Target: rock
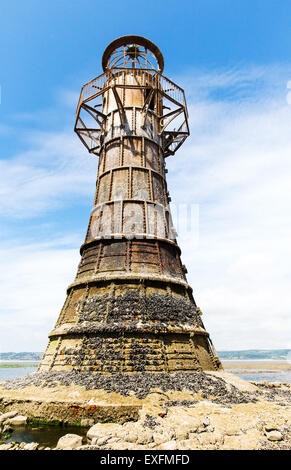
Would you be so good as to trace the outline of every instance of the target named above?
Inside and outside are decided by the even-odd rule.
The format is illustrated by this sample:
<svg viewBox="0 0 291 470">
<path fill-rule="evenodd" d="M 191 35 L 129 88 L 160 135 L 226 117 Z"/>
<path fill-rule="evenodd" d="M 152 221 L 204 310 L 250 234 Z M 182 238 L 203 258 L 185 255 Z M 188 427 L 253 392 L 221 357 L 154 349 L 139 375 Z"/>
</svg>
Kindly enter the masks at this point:
<svg viewBox="0 0 291 470">
<path fill-rule="evenodd" d="M 175 436 L 175 432 L 173 430 L 169 429 L 164 429 L 159 432 L 155 432 L 153 435 L 153 438 L 154 442 L 158 445 L 171 441 Z"/>
<path fill-rule="evenodd" d="M 264 429 L 266 433 L 268 432 L 275 431 L 279 431 L 279 428 L 275 425 L 266 425 L 264 428 Z"/>
<path fill-rule="evenodd" d="M 207 427 L 208 426 L 210 425 L 210 420 L 208 416 L 206 416 L 202 421 L 203 426 Z"/>
<path fill-rule="evenodd" d="M 9 444 L 4 444 L 0 445 L 0 450 L 8 450 L 12 448 L 13 446 L 13 444 L 11 443 L 7 443 Z"/>
<path fill-rule="evenodd" d="M 8 432 L 12 432 L 13 430 L 13 428 L 8 424 L 6 424 L 6 426 L 5 424 L 2 432 L 4 433 Z"/>
<path fill-rule="evenodd" d="M 180 407 L 178 414 L 174 408 L 168 413 L 169 417 L 166 418 L 167 422 L 171 425 L 171 428 L 174 429 L 177 440 L 183 440 L 188 438 L 189 433 L 193 433 L 197 431 L 197 430 L 201 424 L 201 420 L 197 417 L 189 414 L 189 410 L 185 409 L 183 411 Z"/>
<path fill-rule="evenodd" d="M 132 443 L 136 442 L 138 438 L 138 430 L 136 429 L 131 429 L 124 433 L 123 431 L 122 435 L 123 439 L 127 442 Z"/>
<path fill-rule="evenodd" d="M 210 432 L 212 433 L 206 432 L 197 435 L 197 439 L 201 447 L 203 448 L 206 446 L 218 444 L 220 445 L 221 444 L 224 442 L 224 437 L 221 433 L 215 432 Z"/>
<path fill-rule="evenodd" d="M 281 441 L 283 438 L 283 434 L 282 436 L 281 432 L 280 432 L 276 430 L 272 430 L 272 431 L 266 433 L 267 439 L 271 441 Z"/>
<path fill-rule="evenodd" d="M 177 448 L 177 441 L 175 441 L 171 440 L 173 441 L 168 441 L 161 444 L 157 447 L 157 449 L 162 450 L 176 450 Z"/>
<path fill-rule="evenodd" d="M 27 417 L 26 416 L 18 415 L 17 416 L 10 418 L 6 421 L 9 424 L 14 425 L 12 426 L 17 426 L 26 425 L 27 421 Z"/>
<path fill-rule="evenodd" d="M 1 415 L 0 416 L 0 424 L 1 424 L 9 418 L 12 418 L 16 416 L 17 415 L 17 411 L 11 411 L 6 413 L 5 413 Z"/>
<path fill-rule="evenodd" d="M 96 438 L 92 439 L 92 443 L 94 446 L 94 444 L 99 446 L 103 446 L 107 444 L 107 443 L 110 438 L 110 437 L 105 436 L 107 437 L 104 437 L 97 439 Z"/>
<path fill-rule="evenodd" d="M 153 442 L 153 432 L 149 429 L 143 429 L 139 434 L 136 442 L 137 444 L 141 444 L 143 445 L 147 444 L 151 442 Z"/>
<path fill-rule="evenodd" d="M 22 448 L 25 450 L 37 450 L 39 446 L 39 443 L 36 442 L 32 442 L 27 444 Z"/>
<path fill-rule="evenodd" d="M 95 438 L 98 439 L 104 437 L 114 437 L 119 435 L 119 434 L 122 430 L 122 425 L 118 424 L 108 423 L 97 423 L 88 430 L 87 434 L 87 438 L 91 440 Z"/>
<path fill-rule="evenodd" d="M 84 427 L 92 427 L 94 424 L 94 419 L 90 418 L 85 418 L 81 420 L 81 426 Z"/>
<path fill-rule="evenodd" d="M 90 445 L 86 444 L 88 445 L 83 445 L 75 449 L 78 450 L 99 450 L 99 447 L 95 445 Z"/>
<path fill-rule="evenodd" d="M 64 449 L 62 450 L 70 449 L 74 449 L 81 446 L 82 444 L 82 437 L 78 435 L 74 434 L 66 434 L 59 439 L 56 448 L 59 449 Z"/>
</svg>

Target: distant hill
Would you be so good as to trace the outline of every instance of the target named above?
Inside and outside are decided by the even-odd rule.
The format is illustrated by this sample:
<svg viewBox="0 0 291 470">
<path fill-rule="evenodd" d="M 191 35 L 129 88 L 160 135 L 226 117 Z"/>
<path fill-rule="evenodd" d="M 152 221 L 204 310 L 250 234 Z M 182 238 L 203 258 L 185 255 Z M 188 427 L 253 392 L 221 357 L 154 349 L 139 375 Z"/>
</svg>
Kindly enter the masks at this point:
<svg viewBox="0 0 291 470">
<path fill-rule="evenodd" d="M 218 351 L 218 354 L 221 360 L 240 359 L 240 360 L 247 359 L 263 359 L 282 360 L 286 360 L 289 352 L 289 356 L 291 360 L 291 349 L 267 350 L 259 350 L 253 349 L 255 350 L 249 350 L 227 351 Z"/>
<path fill-rule="evenodd" d="M 40 361 L 41 358 L 43 354 L 42 352 L 7 352 L 3 353 L 4 352 L 0 353 L 0 360 L 15 361 L 23 360 L 36 361 Z"/>
<path fill-rule="evenodd" d="M 261 359 L 282 360 L 286 360 L 289 352 L 289 357 L 291 361 L 291 349 L 267 350 L 263 350 L 255 349 L 253 350 L 224 351 L 218 351 L 219 358 L 223 360 L 228 360 Z M 15 361 L 29 360 L 30 361 L 40 361 L 44 352 L 9 352 L 3 353 L 3 351 L 0 355 L 0 360 Z"/>
</svg>

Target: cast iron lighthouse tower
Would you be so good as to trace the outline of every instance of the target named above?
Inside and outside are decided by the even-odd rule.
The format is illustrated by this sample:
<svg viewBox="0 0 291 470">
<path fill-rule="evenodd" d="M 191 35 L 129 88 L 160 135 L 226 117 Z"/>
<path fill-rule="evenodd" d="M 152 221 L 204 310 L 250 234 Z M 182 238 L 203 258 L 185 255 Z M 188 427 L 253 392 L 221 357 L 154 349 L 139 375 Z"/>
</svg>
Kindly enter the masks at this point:
<svg viewBox="0 0 291 470">
<path fill-rule="evenodd" d="M 189 134 L 187 109 L 183 90 L 163 75 L 164 58 L 157 46 L 147 39 L 137 36 L 126 36 L 115 40 L 105 50 L 102 61 L 104 73 L 83 86 L 77 108 L 75 131 L 90 153 L 99 157 L 95 199 L 85 240 L 81 248 L 81 259 L 75 280 L 68 288 L 65 302 L 54 329 L 49 335 L 50 341 L 39 367 L 40 371 L 61 371 L 72 370 L 97 374 L 149 372 L 188 372 L 220 369 L 221 365 L 202 322 L 200 309 L 196 305 L 180 259 L 180 251 L 172 225 L 166 179 L 165 159 L 177 151 Z"/>
</svg>

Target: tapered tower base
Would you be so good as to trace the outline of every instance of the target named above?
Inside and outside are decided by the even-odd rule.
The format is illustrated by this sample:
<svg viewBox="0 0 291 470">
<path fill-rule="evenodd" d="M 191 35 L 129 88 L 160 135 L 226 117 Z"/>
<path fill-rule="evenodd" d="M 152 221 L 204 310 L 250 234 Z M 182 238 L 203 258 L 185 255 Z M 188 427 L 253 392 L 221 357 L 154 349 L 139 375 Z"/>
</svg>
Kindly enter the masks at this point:
<svg viewBox="0 0 291 470">
<path fill-rule="evenodd" d="M 39 367 L 39 371 L 60 371 L 71 370 L 96 373 L 174 372 L 217 370 L 221 367 L 219 360 L 212 348 L 208 335 L 203 326 L 199 312 L 193 301 L 190 287 L 183 281 L 174 282 L 162 277 L 146 279 L 127 276 L 123 279 L 106 279 L 84 283 L 78 283 L 70 287 L 67 300 L 55 328 L 50 334 L 50 341 Z"/>
<path fill-rule="evenodd" d="M 112 374 L 113 373 L 160 372 L 188 372 L 220 369 L 221 365 L 201 320 L 201 311 L 196 307 L 192 294 L 192 290 L 184 279 L 174 278 L 165 268 L 162 275 L 137 275 L 131 272 L 120 273 L 118 277 L 114 274 L 84 276 L 82 269 L 78 274 L 76 280 L 68 289 L 67 298 L 54 330 L 50 334 L 50 341 L 39 367 L 39 371 L 65 371 L 72 370 L 84 372 Z M 152 245 L 147 241 L 147 247 Z"/>
</svg>

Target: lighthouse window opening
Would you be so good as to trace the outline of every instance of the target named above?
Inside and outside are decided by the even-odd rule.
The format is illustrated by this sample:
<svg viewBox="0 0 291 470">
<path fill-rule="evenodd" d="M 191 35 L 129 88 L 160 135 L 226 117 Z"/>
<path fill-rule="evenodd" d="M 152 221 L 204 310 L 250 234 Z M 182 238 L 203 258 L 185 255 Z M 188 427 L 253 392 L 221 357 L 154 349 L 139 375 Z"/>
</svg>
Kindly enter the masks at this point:
<svg viewBox="0 0 291 470">
<path fill-rule="evenodd" d="M 154 94 L 149 104 L 149 109 L 154 111 L 155 109 L 155 97 Z M 146 101 L 149 96 L 152 90 L 152 88 L 146 88 L 145 91 L 145 99 Z"/>
</svg>

